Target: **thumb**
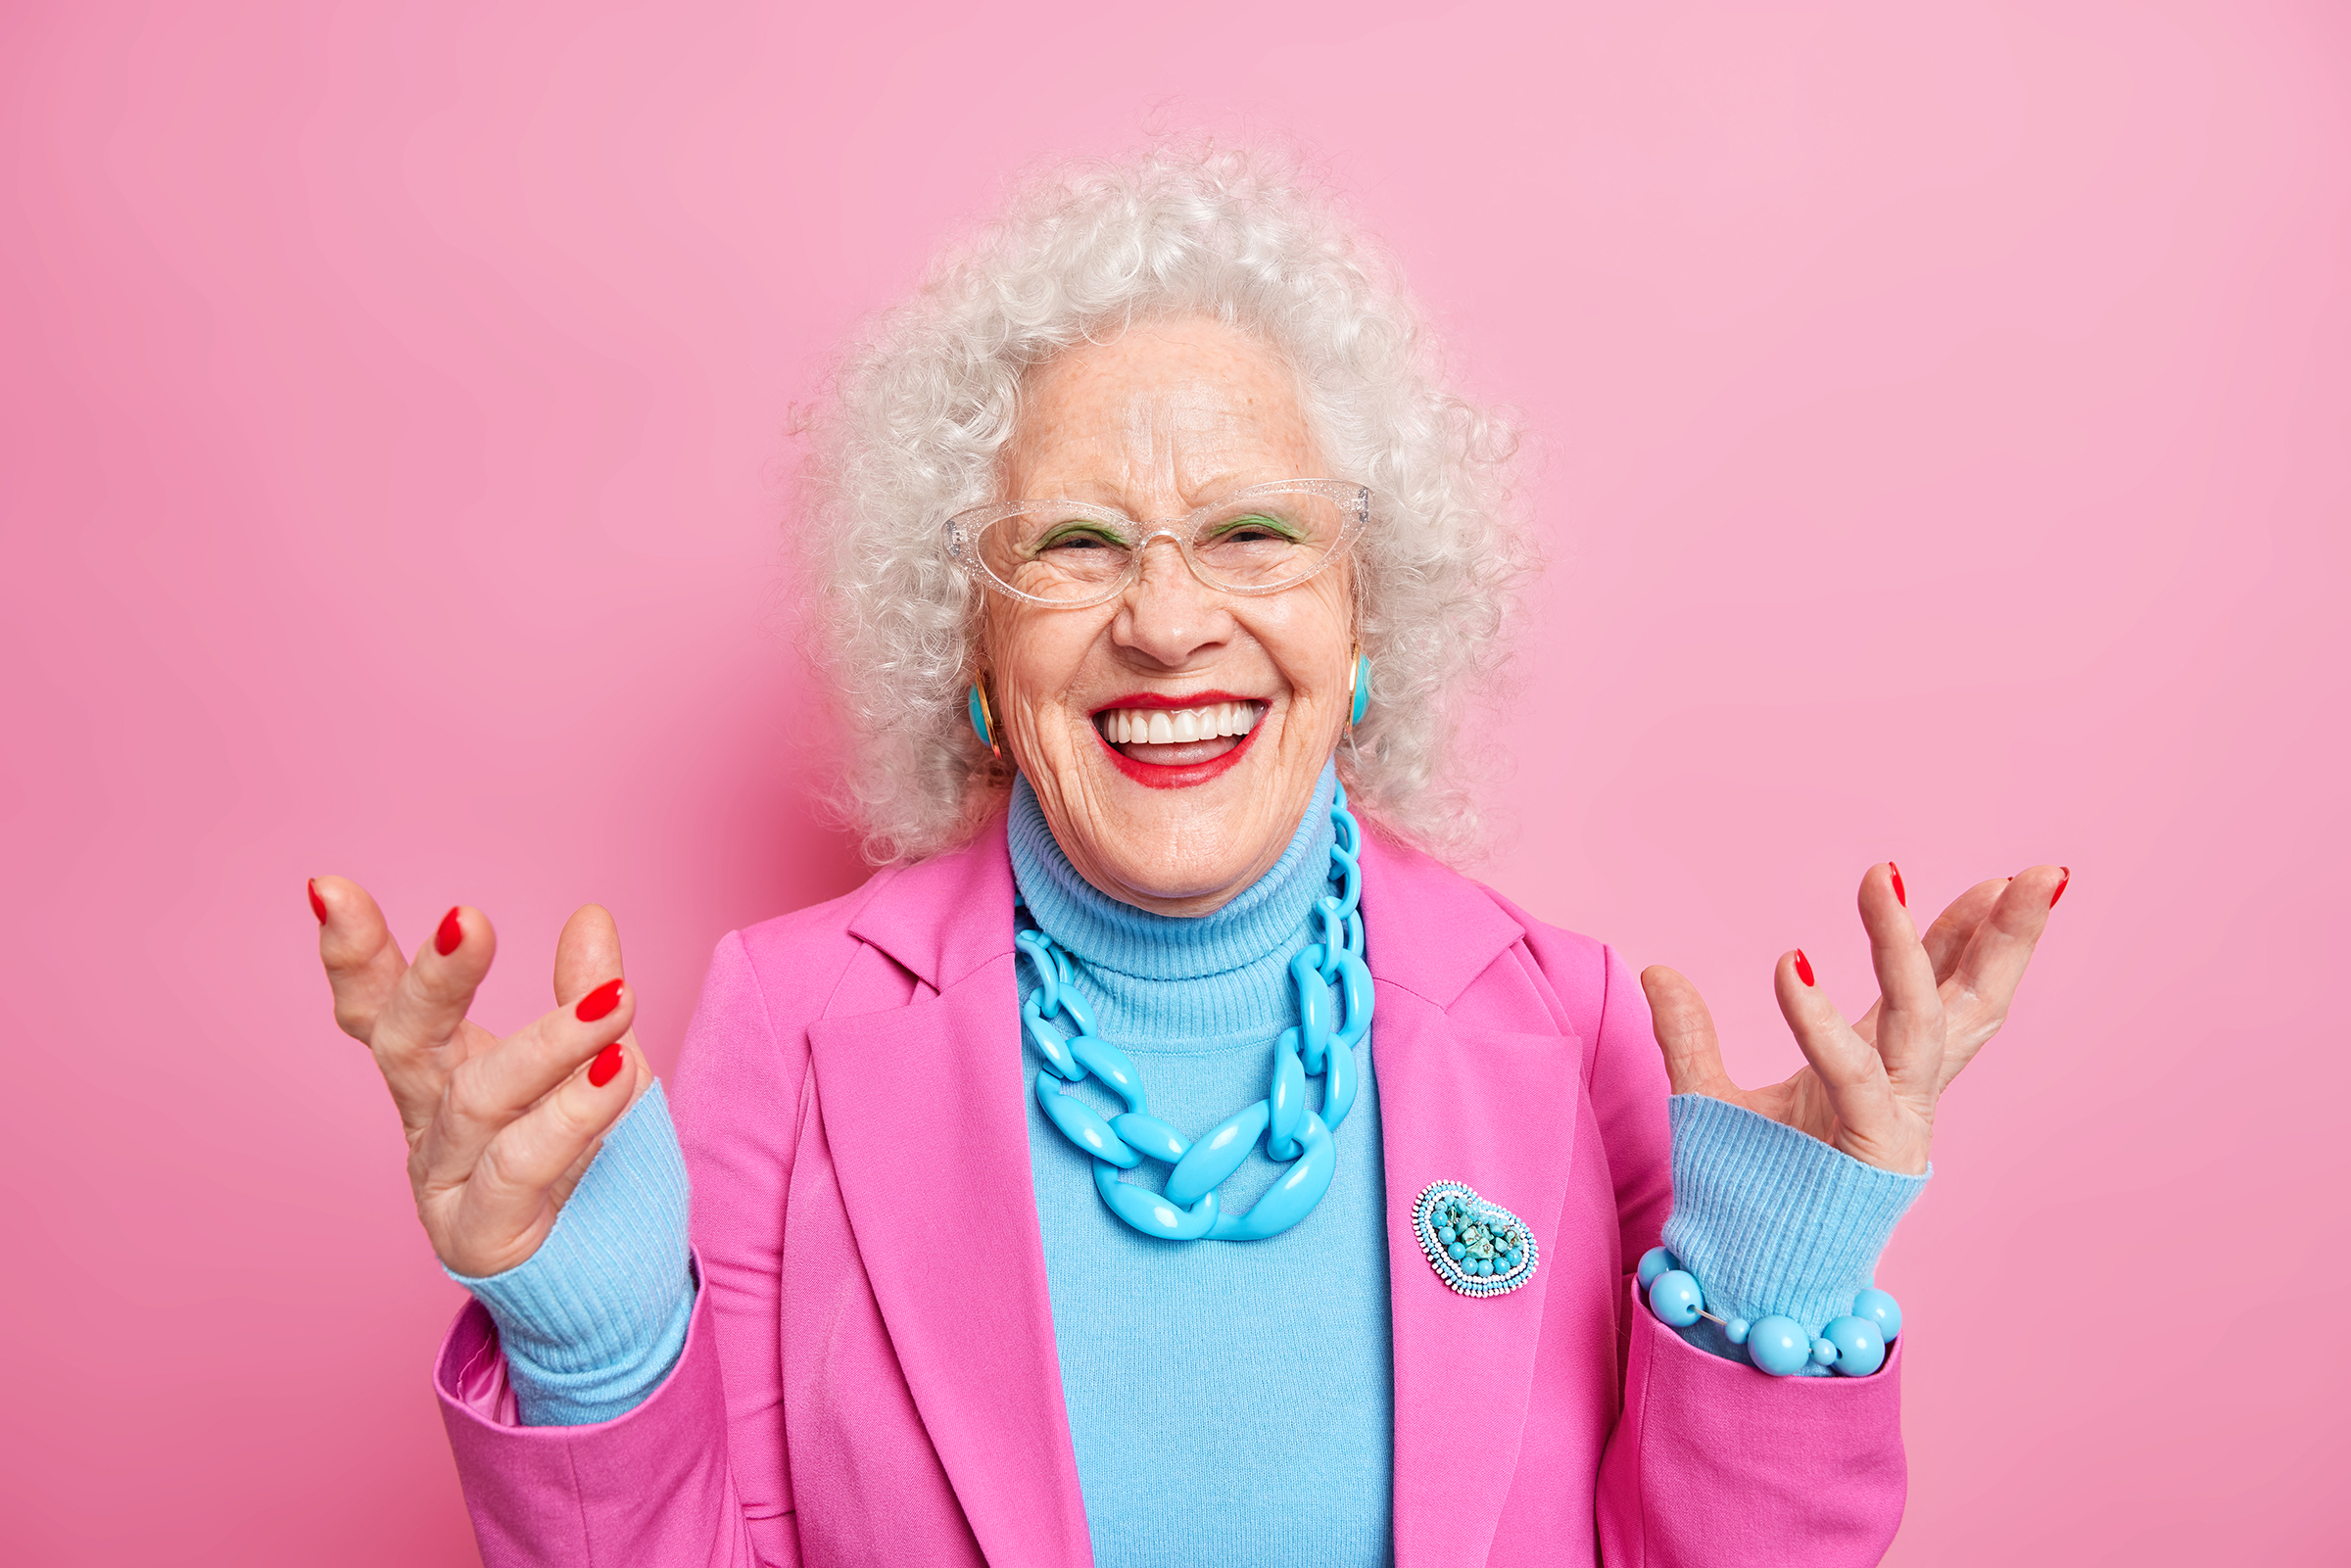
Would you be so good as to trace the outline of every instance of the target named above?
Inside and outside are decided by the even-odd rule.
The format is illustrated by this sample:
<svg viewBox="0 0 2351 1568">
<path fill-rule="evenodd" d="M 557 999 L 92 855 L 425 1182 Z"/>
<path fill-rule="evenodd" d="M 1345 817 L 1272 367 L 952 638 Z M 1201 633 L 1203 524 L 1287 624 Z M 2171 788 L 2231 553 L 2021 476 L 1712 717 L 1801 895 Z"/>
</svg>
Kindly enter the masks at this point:
<svg viewBox="0 0 2351 1568">
<path fill-rule="evenodd" d="M 1639 976 L 1651 1009 L 1655 1033 L 1662 1052 L 1672 1094 L 1700 1093 L 1727 1099 L 1737 1099 L 1740 1091 L 1728 1080 L 1711 1016 L 1696 986 L 1679 973 L 1665 966 L 1652 966 Z"/>
<path fill-rule="evenodd" d="M 616 923 L 601 905 L 588 904 L 575 911 L 566 923 L 557 940 L 553 976 L 555 999 L 558 1007 L 568 1007 L 605 981 L 625 976 Z"/>
</svg>

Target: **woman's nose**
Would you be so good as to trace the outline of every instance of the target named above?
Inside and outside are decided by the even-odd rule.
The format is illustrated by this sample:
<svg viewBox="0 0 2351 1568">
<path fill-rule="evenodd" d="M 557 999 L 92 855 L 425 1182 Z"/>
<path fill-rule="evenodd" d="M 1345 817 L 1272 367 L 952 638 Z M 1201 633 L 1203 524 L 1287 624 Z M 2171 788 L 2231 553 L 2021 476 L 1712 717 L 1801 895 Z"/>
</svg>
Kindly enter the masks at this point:
<svg viewBox="0 0 2351 1568">
<path fill-rule="evenodd" d="M 1128 588 L 1113 630 L 1116 641 L 1170 668 L 1182 668 L 1204 650 L 1223 643 L 1230 635 L 1231 619 L 1221 595 L 1200 582 L 1187 566 L 1174 538 L 1161 534 L 1145 541 L 1137 579 Z"/>
</svg>

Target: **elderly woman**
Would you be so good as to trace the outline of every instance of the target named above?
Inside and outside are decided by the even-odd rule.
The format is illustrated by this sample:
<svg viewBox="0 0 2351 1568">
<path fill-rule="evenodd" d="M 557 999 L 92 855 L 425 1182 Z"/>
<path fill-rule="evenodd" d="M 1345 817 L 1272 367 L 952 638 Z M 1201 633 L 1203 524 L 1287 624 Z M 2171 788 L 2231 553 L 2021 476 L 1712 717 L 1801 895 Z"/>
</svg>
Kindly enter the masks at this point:
<svg viewBox="0 0 2351 1568">
<path fill-rule="evenodd" d="M 667 1098 L 635 1047 L 615 929 L 591 906 L 562 933 L 554 1013 L 501 1040 L 465 1018 L 495 947 L 488 920 L 460 906 L 408 965 L 358 884 L 312 884 L 339 1022 L 370 1045 L 407 1125 L 417 1209 L 442 1263 L 474 1294 L 441 1353 L 436 1386 L 489 1564 L 1874 1563 L 1902 1508 L 1898 1310 L 1871 1282 L 1877 1253 L 1924 1182 L 1938 1096 L 1999 1025 L 2064 878 L 2053 866 L 1976 886 L 1919 937 L 1893 864 L 1870 868 L 1858 895 L 1884 1000 L 1853 1024 L 1827 1002 L 1802 952 L 1779 957 L 1776 996 L 1808 1065 L 1769 1090 L 1736 1089 L 1693 987 L 1550 926 L 1443 865 L 1476 831 L 1456 780 L 1463 704 L 1495 675 L 1511 593 L 1531 555 L 1503 500 L 1507 432 L 1435 385 L 1426 342 L 1377 254 L 1275 168 L 1232 152 L 1165 149 L 1038 183 L 851 355 L 820 434 L 823 483 L 802 528 L 850 744 L 844 792 L 883 870 L 851 895 L 724 938 Z"/>
</svg>

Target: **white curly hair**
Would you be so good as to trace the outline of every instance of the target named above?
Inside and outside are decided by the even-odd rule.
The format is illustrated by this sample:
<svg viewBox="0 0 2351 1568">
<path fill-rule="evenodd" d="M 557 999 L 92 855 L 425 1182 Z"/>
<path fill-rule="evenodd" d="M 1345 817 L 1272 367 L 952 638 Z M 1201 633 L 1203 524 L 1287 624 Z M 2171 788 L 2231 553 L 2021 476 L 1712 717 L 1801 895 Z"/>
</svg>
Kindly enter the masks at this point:
<svg viewBox="0 0 2351 1568">
<path fill-rule="evenodd" d="M 1252 333 L 1283 353 L 1297 376 L 1309 423 L 1336 477 L 1363 481 L 1374 492 L 1372 526 L 1354 547 L 1358 638 L 1373 668 L 1373 703 L 1338 761 L 1352 799 L 1387 833 L 1457 860 L 1482 846 L 1464 709 L 1497 693 L 1519 588 L 1538 556 L 1509 481 L 1517 437 L 1510 420 L 1445 389 L 1440 356 L 1387 252 L 1355 227 L 1294 154 L 1204 140 L 1161 140 L 1123 160 L 1068 163 L 1022 182 L 1001 216 L 939 256 L 914 298 L 877 318 L 851 345 L 804 428 L 813 440 L 803 521 L 795 536 L 809 654 L 831 687 L 847 747 L 835 804 L 877 864 L 918 859 L 965 841 L 991 813 L 1011 776 L 975 738 L 966 716 L 984 592 L 943 553 L 943 520 L 992 498 L 1029 367 L 1141 320 L 1204 316 Z"/>
</svg>

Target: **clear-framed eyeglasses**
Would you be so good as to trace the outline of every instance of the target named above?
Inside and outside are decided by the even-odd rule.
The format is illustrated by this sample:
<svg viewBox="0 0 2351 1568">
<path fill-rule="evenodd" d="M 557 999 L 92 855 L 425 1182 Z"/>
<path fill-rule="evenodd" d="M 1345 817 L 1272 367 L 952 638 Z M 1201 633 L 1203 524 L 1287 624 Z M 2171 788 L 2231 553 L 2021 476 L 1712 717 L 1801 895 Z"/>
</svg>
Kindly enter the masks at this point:
<svg viewBox="0 0 2351 1568">
<path fill-rule="evenodd" d="M 1324 479 L 1297 479 L 1249 486 L 1202 506 L 1185 517 L 1139 521 L 1111 506 L 1065 499 L 1000 501 L 969 509 L 947 519 L 945 552 L 983 585 L 1018 599 L 1060 608 L 1080 608 L 1108 602 L 1139 579 L 1148 546 L 1163 538 L 1175 545 L 1193 577 L 1216 591 L 1252 597 L 1276 594 L 1309 580 L 1343 556 L 1368 525 L 1373 495 L 1362 484 Z"/>
</svg>

